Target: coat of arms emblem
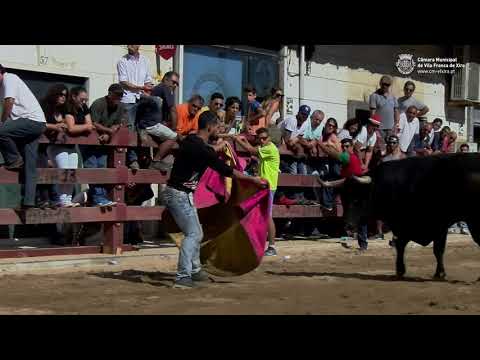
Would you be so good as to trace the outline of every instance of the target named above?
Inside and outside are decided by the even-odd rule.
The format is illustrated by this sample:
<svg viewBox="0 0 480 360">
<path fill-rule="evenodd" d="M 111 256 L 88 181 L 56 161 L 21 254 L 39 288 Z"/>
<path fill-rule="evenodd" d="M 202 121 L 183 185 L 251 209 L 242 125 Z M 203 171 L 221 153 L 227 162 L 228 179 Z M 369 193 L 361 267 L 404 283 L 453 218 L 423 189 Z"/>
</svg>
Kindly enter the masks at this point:
<svg viewBox="0 0 480 360">
<path fill-rule="evenodd" d="M 414 60 L 413 59 L 413 55 L 409 54 L 399 54 L 398 57 L 396 64 L 398 71 L 402 74 L 407 75 L 412 73 L 416 65 Z"/>
</svg>

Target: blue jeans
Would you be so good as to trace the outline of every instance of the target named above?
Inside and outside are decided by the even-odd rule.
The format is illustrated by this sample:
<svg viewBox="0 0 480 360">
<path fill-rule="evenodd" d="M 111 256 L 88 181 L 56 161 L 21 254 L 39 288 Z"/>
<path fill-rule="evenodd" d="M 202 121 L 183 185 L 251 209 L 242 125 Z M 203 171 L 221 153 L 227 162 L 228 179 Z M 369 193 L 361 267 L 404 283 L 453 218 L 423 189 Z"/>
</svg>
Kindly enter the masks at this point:
<svg viewBox="0 0 480 360">
<path fill-rule="evenodd" d="M 128 129 L 132 131 L 136 131 L 136 124 L 135 126 L 136 121 L 137 103 L 133 103 L 129 104 L 124 103 L 123 105 L 127 112 L 128 116 Z M 126 157 L 127 155 L 127 164 L 129 164 L 133 162 L 134 161 L 138 161 L 138 157 L 134 149 L 129 148 L 128 147 Z"/>
<path fill-rule="evenodd" d="M 203 238 L 203 232 L 202 227 L 199 221 L 197 210 L 193 203 L 193 194 L 177 190 L 167 186 L 165 190 L 162 194 L 164 204 L 185 236 L 180 249 L 176 278 L 178 280 L 182 278 L 189 277 L 197 273 L 201 270 L 200 255 L 200 245 Z"/>
<path fill-rule="evenodd" d="M 84 168 L 107 168 L 107 153 L 105 148 L 94 146 L 80 146 L 80 150 L 82 154 Z M 94 184 L 90 184 L 90 188 L 89 193 L 91 194 L 94 205 L 98 203 L 102 200 L 107 200 L 107 192 L 106 188 L 100 185 Z"/>
<path fill-rule="evenodd" d="M 25 118 L 21 118 L 14 120 L 8 120 L 0 125 L 0 151 L 4 159 L 6 165 L 11 165 L 23 155 L 24 166 L 20 174 L 20 178 L 22 185 L 23 195 L 23 205 L 31 206 L 35 206 L 37 181 L 37 168 L 38 146 L 38 139 L 46 129 L 46 124 Z"/>
<path fill-rule="evenodd" d="M 302 175 L 307 175 L 307 167 L 305 163 L 300 161 L 293 161 L 288 164 L 288 172 L 289 174 Z"/>
</svg>

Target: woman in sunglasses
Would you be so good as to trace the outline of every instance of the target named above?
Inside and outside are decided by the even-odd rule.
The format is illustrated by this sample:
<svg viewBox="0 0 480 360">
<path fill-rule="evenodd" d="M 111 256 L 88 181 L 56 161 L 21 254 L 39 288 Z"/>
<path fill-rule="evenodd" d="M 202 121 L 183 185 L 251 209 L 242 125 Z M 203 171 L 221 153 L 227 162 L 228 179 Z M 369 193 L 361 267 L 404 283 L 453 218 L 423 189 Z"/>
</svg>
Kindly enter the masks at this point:
<svg viewBox="0 0 480 360">
<path fill-rule="evenodd" d="M 280 111 L 281 106 L 284 95 L 282 89 L 275 87 L 271 88 L 271 94 L 262 104 L 262 108 L 265 109 L 266 115 L 266 126 L 272 126 L 277 125 L 281 116 Z"/>
</svg>

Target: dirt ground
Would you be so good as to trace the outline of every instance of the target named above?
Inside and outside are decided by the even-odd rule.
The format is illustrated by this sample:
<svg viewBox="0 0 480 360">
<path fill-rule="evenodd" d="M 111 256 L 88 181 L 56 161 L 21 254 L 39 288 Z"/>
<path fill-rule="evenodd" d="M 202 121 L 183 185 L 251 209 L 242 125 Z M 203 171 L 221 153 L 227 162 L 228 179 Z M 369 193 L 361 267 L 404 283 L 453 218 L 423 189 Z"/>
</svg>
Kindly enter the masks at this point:
<svg viewBox="0 0 480 360">
<path fill-rule="evenodd" d="M 0 314 L 480 314 L 480 248 L 467 236 L 450 234 L 445 259 L 448 280 L 442 282 L 432 281 L 435 264 L 431 246 L 425 248 L 409 244 L 406 253 L 407 277 L 402 281 L 395 281 L 393 268 L 395 251 L 388 246 L 387 241 L 371 241 L 369 250 L 361 255 L 357 250 L 344 248 L 337 242 L 294 241 L 278 243 L 279 256 L 265 259 L 259 268 L 249 274 L 236 278 L 216 278 L 200 288 L 190 290 L 172 289 L 176 258 L 158 258 L 146 262 L 139 257 L 138 265 L 125 268 L 115 267 L 109 272 L 94 270 L 77 270 L 71 273 L 57 273 L 37 275 L 5 275 L 0 277 Z"/>
</svg>

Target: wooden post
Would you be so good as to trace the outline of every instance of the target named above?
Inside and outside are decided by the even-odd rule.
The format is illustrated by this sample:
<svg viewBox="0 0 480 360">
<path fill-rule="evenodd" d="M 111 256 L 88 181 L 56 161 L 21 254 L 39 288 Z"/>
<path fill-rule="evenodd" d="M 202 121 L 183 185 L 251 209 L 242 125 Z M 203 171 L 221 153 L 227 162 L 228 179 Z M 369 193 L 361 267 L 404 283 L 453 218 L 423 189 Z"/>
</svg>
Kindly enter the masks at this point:
<svg viewBox="0 0 480 360">
<path fill-rule="evenodd" d="M 120 183 L 114 186 L 111 192 L 112 200 L 117 202 L 117 208 L 120 208 L 126 211 L 125 204 L 125 183 L 127 182 L 128 172 L 126 165 L 126 147 L 117 147 L 110 153 L 108 166 L 119 169 L 123 168 L 125 171 L 125 176 L 120 176 L 125 179 L 119 179 Z M 108 253 L 121 256 L 124 236 L 124 229 L 123 222 L 108 222 L 104 224 L 104 236 L 103 253 Z"/>
</svg>

